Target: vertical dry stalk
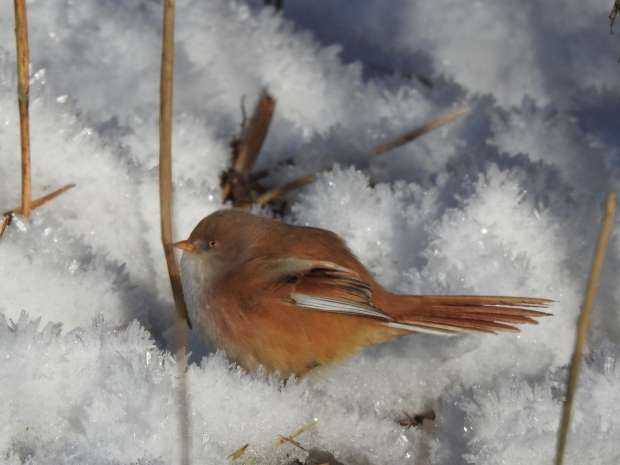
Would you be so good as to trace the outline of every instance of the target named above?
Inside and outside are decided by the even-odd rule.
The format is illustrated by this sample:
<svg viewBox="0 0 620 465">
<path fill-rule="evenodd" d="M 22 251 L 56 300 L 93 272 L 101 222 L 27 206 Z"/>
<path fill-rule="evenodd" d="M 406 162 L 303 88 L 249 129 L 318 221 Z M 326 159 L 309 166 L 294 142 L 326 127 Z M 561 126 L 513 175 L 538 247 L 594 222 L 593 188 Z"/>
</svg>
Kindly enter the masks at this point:
<svg viewBox="0 0 620 465">
<path fill-rule="evenodd" d="M 617 195 L 613 192 L 608 195 L 606 209 L 597 243 L 591 271 L 588 281 L 584 302 L 578 324 L 574 351 L 571 362 L 567 390 L 558 437 L 555 461 L 555 465 L 562 465 L 566 446 L 572 411 L 572 407 L 577 385 L 583 350 L 586 342 L 589 326 L 590 315 L 598 287 L 600 275 L 609 239 L 613 225 Z"/>
<path fill-rule="evenodd" d="M 17 59 L 18 87 L 18 100 L 20 119 L 21 162 L 22 170 L 22 204 L 21 209 L 25 218 L 29 218 L 31 209 L 31 175 L 30 152 L 29 115 L 29 51 L 28 42 L 27 19 L 25 0 L 14 0 Z"/>
<path fill-rule="evenodd" d="M 178 385 L 177 392 L 180 444 L 180 461 L 182 465 L 190 465 L 190 437 L 189 402 L 186 373 L 187 369 L 187 360 L 186 349 L 188 337 L 186 324 L 189 320 L 183 293 L 178 264 L 174 253 L 172 237 L 172 106 L 173 96 L 174 30 L 175 0 L 164 0 L 162 52 L 160 92 L 160 165 L 159 169 L 160 183 L 160 197 L 161 237 L 165 255 L 175 304 L 176 354 L 178 373 Z"/>
</svg>

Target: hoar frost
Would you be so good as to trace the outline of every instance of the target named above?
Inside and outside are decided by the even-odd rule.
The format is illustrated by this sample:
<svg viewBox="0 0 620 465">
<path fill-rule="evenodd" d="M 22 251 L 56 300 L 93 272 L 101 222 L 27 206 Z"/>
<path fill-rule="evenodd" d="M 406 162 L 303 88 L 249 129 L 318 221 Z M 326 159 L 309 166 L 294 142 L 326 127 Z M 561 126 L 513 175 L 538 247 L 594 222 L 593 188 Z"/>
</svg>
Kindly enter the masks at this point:
<svg viewBox="0 0 620 465">
<path fill-rule="evenodd" d="M 221 207 L 219 173 L 229 164 L 229 141 L 239 128 L 242 96 L 248 110 L 265 87 L 278 99 L 275 117 L 258 165 L 262 170 L 292 157 L 295 163 L 272 172 L 273 183 L 315 173 L 318 180 L 291 196 L 286 221 L 331 229 L 341 235 L 382 284 L 398 292 L 533 295 L 555 299 L 553 315 L 515 335 L 474 335 L 444 340 L 421 334 L 368 350 L 312 379 L 281 381 L 231 366 L 222 353 L 210 354 L 194 333 L 189 371 L 193 463 L 230 463 L 226 456 L 248 443 L 247 460 L 284 464 L 306 455 L 290 444 L 274 447 L 276 439 L 316 420 L 314 427 L 296 439 L 305 447 L 328 451 L 343 463 L 412 464 L 427 451 L 434 464 L 473 463 L 543 464 L 552 460 L 574 330 L 605 192 L 618 189 L 618 133 L 609 122 L 618 119 L 617 51 L 607 33 L 599 2 L 565 0 L 557 4 L 396 0 L 386 9 L 384 2 L 365 0 L 352 9 L 306 1 L 286 2 L 282 17 L 258 1 L 177 1 L 174 132 L 175 238 L 184 239 L 201 218 Z M 77 187 L 36 211 L 28 224 L 16 218 L 0 242 L 0 460 L 9 464 L 163 464 L 177 461 L 176 365 L 172 354 L 172 305 L 159 234 L 157 134 L 161 4 L 144 0 L 113 2 L 28 1 L 31 60 L 31 129 L 34 197 L 71 182 Z M 566 463 L 616 464 L 619 460 L 618 359 L 620 249 L 617 234 L 612 239 L 590 333 L 590 345 L 581 378 Z M 19 120 L 16 101 L 15 56 L 12 3 L 0 3 L 0 212 L 20 204 Z M 379 158 L 368 155 L 374 146 L 426 122 L 459 104 L 470 107 L 466 118 Z M 395 419 L 431 408 L 438 414 L 430 433 L 398 425 Z"/>
</svg>

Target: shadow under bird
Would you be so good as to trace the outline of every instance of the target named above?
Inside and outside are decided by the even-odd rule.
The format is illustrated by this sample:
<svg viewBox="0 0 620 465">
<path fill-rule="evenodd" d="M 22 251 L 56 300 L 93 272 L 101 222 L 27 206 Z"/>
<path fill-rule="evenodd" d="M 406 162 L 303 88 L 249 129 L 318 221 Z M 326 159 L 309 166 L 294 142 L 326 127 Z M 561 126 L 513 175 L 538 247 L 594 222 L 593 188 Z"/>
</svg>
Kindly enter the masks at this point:
<svg viewBox="0 0 620 465">
<path fill-rule="evenodd" d="M 463 332 L 518 332 L 516 324 L 537 323 L 534 318 L 549 315 L 539 310 L 551 304 L 549 299 L 522 297 L 443 295 L 399 295 L 388 291 L 381 286 L 335 233 L 317 228 L 291 225 L 236 209 L 216 211 L 199 222 L 188 239 L 174 244 L 184 252 L 181 262 L 181 273 L 190 319 L 212 347 L 223 350 L 231 360 L 250 371 L 262 365 L 268 372 L 277 372 L 284 378 L 294 374 L 300 376 L 315 368 L 347 357 L 367 347 L 413 333 L 448 335 Z"/>
</svg>

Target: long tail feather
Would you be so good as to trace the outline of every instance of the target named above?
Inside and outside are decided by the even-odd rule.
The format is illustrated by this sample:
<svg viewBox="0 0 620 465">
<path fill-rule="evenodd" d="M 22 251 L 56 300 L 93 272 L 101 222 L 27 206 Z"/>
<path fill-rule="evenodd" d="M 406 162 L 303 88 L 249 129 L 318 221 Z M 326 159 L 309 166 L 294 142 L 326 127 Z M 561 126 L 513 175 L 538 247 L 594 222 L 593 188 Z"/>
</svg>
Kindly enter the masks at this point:
<svg viewBox="0 0 620 465">
<path fill-rule="evenodd" d="M 489 296 L 401 296 L 393 295 L 390 301 L 392 308 L 385 308 L 386 312 L 396 321 L 390 327 L 415 332 L 442 332 L 448 334 L 465 331 L 498 333 L 496 332 L 519 332 L 518 328 L 513 325 L 524 324 L 538 324 L 536 318 L 551 315 L 540 310 L 548 307 L 553 302 L 547 299 L 523 297 Z"/>
</svg>

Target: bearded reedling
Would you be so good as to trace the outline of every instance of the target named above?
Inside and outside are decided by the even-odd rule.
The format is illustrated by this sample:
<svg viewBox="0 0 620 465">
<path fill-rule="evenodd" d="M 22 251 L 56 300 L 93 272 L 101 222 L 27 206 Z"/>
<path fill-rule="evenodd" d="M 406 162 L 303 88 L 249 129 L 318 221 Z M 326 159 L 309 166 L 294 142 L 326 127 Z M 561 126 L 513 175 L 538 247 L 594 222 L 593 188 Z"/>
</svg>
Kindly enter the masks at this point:
<svg viewBox="0 0 620 465">
<path fill-rule="evenodd" d="M 549 315 L 539 310 L 551 304 L 549 299 L 521 297 L 443 295 L 398 295 L 385 290 L 370 274 L 335 233 L 322 229 L 291 225 L 236 209 L 218 211 L 204 218 L 195 228 L 188 239 L 174 244 L 184 251 L 181 272 L 191 320 L 212 347 L 224 350 L 229 358 L 247 370 L 252 370 L 262 365 L 268 372 L 279 372 L 280 376 L 303 375 L 311 369 L 343 359 L 369 346 L 386 342 L 398 337 L 418 333 L 448 335 L 464 332 L 519 332 L 515 325 L 538 323 L 534 318 Z"/>
</svg>

